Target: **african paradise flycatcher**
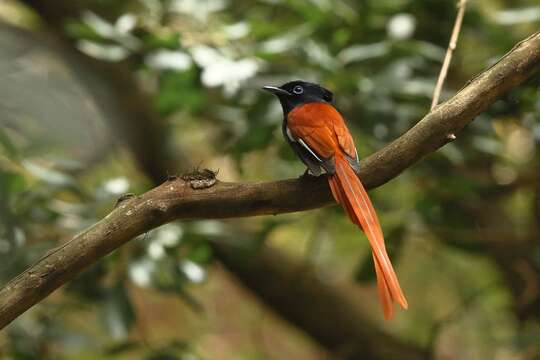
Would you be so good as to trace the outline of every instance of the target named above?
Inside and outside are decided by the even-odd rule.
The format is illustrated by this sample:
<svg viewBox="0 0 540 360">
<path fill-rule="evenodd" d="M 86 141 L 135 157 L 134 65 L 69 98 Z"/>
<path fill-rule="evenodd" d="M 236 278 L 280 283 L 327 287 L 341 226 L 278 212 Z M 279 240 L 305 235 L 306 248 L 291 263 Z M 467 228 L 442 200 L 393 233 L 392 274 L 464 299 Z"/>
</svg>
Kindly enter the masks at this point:
<svg viewBox="0 0 540 360">
<path fill-rule="evenodd" d="M 360 168 L 358 154 L 352 137 L 343 118 L 332 104 L 333 94 L 328 90 L 316 84 L 302 81 L 291 81 L 279 87 L 267 86 L 262 87 L 277 96 L 283 108 L 284 118 L 282 129 L 284 137 L 298 157 L 303 161 L 312 175 L 319 176 L 325 171 L 328 177 L 330 188 L 334 198 L 344 209 L 352 222 L 362 229 L 370 242 L 377 280 L 379 295 L 385 318 L 390 319 L 393 315 L 393 302 L 397 302 L 402 308 L 407 309 L 408 305 L 385 248 L 383 233 L 373 206 L 358 176 Z"/>
</svg>

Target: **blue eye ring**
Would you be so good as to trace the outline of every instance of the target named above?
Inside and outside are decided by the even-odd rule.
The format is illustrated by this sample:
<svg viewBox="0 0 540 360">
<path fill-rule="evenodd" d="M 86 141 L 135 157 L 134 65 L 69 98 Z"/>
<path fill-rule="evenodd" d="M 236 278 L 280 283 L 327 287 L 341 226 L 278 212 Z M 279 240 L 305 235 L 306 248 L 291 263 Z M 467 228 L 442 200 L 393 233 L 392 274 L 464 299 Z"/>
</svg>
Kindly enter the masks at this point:
<svg viewBox="0 0 540 360">
<path fill-rule="evenodd" d="M 299 85 L 298 85 L 294 87 L 292 91 L 294 92 L 292 93 L 299 95 L 303 93 L 304 91 L 303 87 Z"/>
</svg>

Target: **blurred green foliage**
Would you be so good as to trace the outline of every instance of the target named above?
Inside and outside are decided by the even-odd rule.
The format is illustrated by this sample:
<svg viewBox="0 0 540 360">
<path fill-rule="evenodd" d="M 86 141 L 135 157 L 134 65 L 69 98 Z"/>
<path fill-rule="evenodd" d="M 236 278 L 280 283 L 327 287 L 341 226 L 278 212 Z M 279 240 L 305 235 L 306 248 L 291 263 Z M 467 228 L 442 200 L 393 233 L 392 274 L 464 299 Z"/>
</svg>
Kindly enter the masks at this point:
<svg viewBox="0 0 540 360">
<path fill-rule="evenodd" d="M 322 83 L 336 93 L 336 105 L 348 120 L 361 156 L 374 151 L 406 131 L 427 112 L 455 17 L 455 1 L 432 0 L 330 0 L 190 1 L 129 0 L 77 2 L 79 16 L 66 22 L 64 30 L 82 52 L 105 61 L 127 62 L 152 99 L 153 107 L 170 126 L 173 141 L 182 145 L 194 162 L 220 169 L 223 180 L 266 180 L 298 176 L 304 169 L 281 138 L 281 112 L 276 100 L 258 89 L 265 84 L 277 85 L 296 78 Z M 540 153 L 540 80 L 535 77 L 494 104 L 451 143 L 372 194 L 386 234 L 389 249 L 412 306 L 388 327 L 399 337 L 433 350 L 442 358 L 533 358 L 540 353 L 540 296 L 536 285 L 540 280 Z M 202 221 L 170 224 L 136 239 L 85 272 L 74 281 L 13 323 L 1 338 L 1 354 L 13 359 L 106 358 L 186 359 L 212 358 L 212 345 L 203 341 L 205 332 L 192 325 L 193 336 L 177 336 L 174 328 L 159 341 L 146 339 L 139 327 L 158 311 L 133 302 L 154 293 L 182 300 L 200 318 L 208 317 L 208 300 L 203 299 L 209 270 L 215 269 L 211 241 L 239 241 L 248 255 L 266 242 L 330 272 L 336 281 L 356 279 L 356 286 L 373 289 L 374 274 L 368 246 L 337 207 L 306 213 L 244 221 Z M 110 153 L 89 165 L 70 148 L 48 152 L 46 144 L 35 150 L 39 137 L 25 132 L 21 122 L 0 128 L 0 279 L 5 283 L 56 245 L 105 216 L 121 193 L 145 191 L 149 184 L 121 146 L 110 147 Z M 540 11 L 536 0 L 470 0 L 459 42 L 442 97 L 447 99 L 475 75 L 539 27 Z M 266 359 L 262 348 L 223 354 L 223 359 Z M 10 14 L 28 12 L 11 0 L 0 8 L 0 18 L 7 22 Z M 33 27 L 22 15 L 17 26 Z M 26 119 L 34 128 L 40 127 L 40 119 Z M 37 96 L 29 88 L 21 97 Z M 222 315 L 234 323 L 237 314 Z M 222 333 L 222 342 L 235 341 Z"/>
</svg>

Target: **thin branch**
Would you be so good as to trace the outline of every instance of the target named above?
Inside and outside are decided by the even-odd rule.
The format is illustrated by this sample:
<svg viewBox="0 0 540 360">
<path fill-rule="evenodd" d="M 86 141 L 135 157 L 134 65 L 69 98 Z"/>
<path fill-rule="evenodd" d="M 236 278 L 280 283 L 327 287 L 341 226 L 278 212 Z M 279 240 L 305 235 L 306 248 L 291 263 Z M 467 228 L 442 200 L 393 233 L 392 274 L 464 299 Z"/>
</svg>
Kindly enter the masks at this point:
<svg viewBox="0 0 540 360">
<path fill-rule="evenodd" d="M 440 96 L 447 74 L 453 53 L 457 45 L 457 42 L 461 28 L 462 22 L 466 8 L 467 0 L 459 0 L 457 7 L 458 9 L 456 18 L 450 40 L 447 50 L 434 92 L 431 107 L 431 111 L 438 104 Z M 449 140 L 455 140 L 455 134 L 449 134 Z"/>
<path fill-rule="evenodd" d="M 311 209 L 328 205 L 333 202 L 325 177 L 314 179 L 305 178 L 264 183 L 235 183 L 217 182 L 209 188 L 194 190 L 189 183 L 179 179 L 170 180 L 142 195 L 125 200 L 101 221 L 50 253 L 10 282 L 0 290 L 0 328 L 4 327 L 19 315 L 73 278 L 84 269 L 135 237 L 165 223 L 178 219 L 225 218 L 284 213 Z M 540 31 L 519 44 L 495 65 L 477 77 L 447 102 L 437 107 L 406 133 L 384 148 L 361 162 L 361 178 L 368 188 L 379 186 L 395 177 L 410 166 L 448 142 L 448 135 L 457 133 L 498 98 L 540 70 Z"/>
</svg>

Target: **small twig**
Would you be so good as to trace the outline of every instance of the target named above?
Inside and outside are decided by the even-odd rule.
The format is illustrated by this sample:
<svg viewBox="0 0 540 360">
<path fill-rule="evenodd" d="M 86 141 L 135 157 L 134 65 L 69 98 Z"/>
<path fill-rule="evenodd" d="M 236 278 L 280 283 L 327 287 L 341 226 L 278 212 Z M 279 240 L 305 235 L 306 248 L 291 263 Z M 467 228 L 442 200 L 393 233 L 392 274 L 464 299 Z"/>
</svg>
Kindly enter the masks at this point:
<svg viewBox="0 0 540 360">
<path fill-rule="evenodd" d="M 437 82 L 436 86 L 434 90 L 432 103 L 431 106 L 431 111 L 438 103 L 451 60 L 454 51 L 457 45 L 457 42 L 461 28 L 462 22 L 464 16 L 467 0 L 459 0 L 457 6 L 458 10 L 452 33 L 445 57 L 443 63 Z"/>
</svg>

